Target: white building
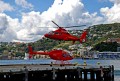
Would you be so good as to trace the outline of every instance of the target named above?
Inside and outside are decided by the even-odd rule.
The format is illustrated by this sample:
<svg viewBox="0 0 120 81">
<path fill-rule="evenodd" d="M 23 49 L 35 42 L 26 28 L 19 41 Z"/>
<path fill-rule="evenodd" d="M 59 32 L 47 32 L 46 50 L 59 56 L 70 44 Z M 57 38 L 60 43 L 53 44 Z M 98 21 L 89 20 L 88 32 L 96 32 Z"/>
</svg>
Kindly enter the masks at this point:
<svg viewBox="0 0 120 81">
<path fill-rule="evenodd" d="M 24 60 L 29 60 L 29 54 L 27 53 L 25 53 L 25 57 Z"/>
</svg>

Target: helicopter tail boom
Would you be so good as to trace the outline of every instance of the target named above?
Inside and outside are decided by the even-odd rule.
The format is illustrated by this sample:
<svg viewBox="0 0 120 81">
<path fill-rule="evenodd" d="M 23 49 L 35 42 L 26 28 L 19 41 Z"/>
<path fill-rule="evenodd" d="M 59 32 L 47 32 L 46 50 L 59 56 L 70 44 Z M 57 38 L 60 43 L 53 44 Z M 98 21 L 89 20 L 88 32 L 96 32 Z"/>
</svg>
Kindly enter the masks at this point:
<svg viewBox="0 0 120 81">
<path fill-rule="evenodd" d="M 48 55 L 48 52 L 40 51 L 33 51 L 32 46 L 28 46 L 29 51 L 29 55 L 34 55 L 38 54 L 43 55 Z"/>
</svg>

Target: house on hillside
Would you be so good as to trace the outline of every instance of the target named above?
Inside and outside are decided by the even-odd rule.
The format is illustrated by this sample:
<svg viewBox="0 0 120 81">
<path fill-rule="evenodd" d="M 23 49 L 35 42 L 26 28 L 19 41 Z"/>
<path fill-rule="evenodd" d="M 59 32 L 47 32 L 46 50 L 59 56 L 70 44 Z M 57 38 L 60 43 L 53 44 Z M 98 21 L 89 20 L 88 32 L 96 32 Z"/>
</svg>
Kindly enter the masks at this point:
<svg viewBox="0 0 120 81">
<path fill-rule="evenodd" d="M 105 41 L 108 42 L 116 42 L 120 44 L 120 38 L 109 38 Z"/>
</svg>

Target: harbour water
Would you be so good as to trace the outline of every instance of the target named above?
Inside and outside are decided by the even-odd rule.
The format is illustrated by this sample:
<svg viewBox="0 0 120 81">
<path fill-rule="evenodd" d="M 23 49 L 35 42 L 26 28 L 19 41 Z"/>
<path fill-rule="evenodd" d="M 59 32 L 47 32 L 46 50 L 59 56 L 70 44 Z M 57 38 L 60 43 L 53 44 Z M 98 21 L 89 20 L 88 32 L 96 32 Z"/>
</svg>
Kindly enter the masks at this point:
<svg viewBox="0 0 120 81">
<path fill-rule="evenodd" d="M 115 72 L 114 70 L 115 80 L 113 81 L 120 81 L 120 60 L 85 60 L 80 59 L 76 59 L 68 61 L 71 63 L 75 63 L 82 64 L 85 62 L 89 65 L 94 65 L 92 66 L 97 65 L 98 61 L 101 65 L 114 65 Z M 56 60 L 48 59 L 38 59 L 36 60 L 0 60 L 0 65 L 14 64 L 50 64 L 50 63 L 55 61 Z"/>
</svg>

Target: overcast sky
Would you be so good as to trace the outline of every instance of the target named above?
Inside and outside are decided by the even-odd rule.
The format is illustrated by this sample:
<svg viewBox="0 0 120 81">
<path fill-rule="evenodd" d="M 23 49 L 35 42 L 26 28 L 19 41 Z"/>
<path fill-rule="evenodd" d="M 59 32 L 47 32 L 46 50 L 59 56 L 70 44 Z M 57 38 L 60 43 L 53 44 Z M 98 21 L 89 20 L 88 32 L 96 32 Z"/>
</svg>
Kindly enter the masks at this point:
<svg viewBox="0 0 120 81">
<path fill-rule="evenodd" d="M 44 34 L 50 31 L 54 30 L 54 28 L 47 28 L 55 26 L 51 21 L 52 20 L 54 21 L 61 26 L 81 25 L 83 25 L 84 24 L 88 26 L 92 25 L 101 24 L 111 23 L 120 22 L 120 0 L 0 0 L 0 42 L 18 42 L 16 41 L 23 42 L 31 42 L 36 41 L 42 38 Z"/>
</svg>

